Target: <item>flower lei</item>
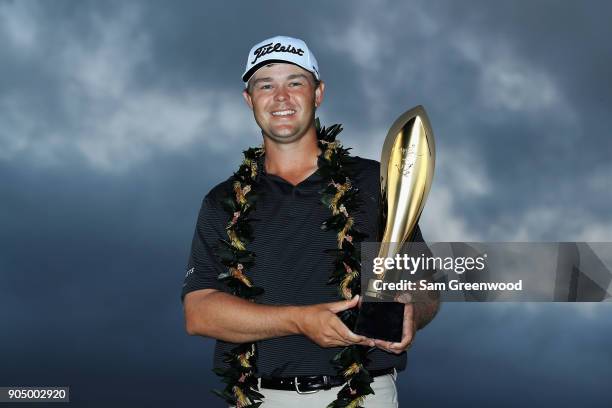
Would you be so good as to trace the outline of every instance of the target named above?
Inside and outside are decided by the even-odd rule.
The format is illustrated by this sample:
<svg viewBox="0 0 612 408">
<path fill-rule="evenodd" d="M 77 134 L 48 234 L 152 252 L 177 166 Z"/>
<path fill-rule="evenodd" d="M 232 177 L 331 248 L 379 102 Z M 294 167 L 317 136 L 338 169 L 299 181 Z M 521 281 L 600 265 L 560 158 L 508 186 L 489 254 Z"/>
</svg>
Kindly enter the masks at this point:
<svg viewBox="0 0 612 408">
<path fill-rule="evenodd" d="M 335 124 L 328 128 L 321 127 L 318 118 L 315 120 L 319 147 L 323 153 L 319 158 L 318 174 L 324 178 L 326 186 L 321 192 L 321 201 L 332 213 L 321 225 L 322 230 L 333 231 L 337 237 L 337 247 L 328 251 L 335 255 L 332 273 L 327 283 L 338 285 L 339 297 L 348 300 L 361 292 L 360 272 L 361 266 L 360 254 L 357 244 L 366 236 L 356 229 L 353 214 L 358 206 L 358 190 L 349 177 L 352 160 L 347 152 L 351 149 L 343 148 L 336 136 L 342 129 L 341 125 Z M 232 189 L 221 203 L 230 216 L 226 229 L 228 240 L 220 240 L 217 254 L 227 270 L 218 275 L 218 279 L 226 284 L 232 294 L 251 301 L 264 292 L 263 288 L 254 285 L 247 272 L 254 264 L 255 254 L 246 249 L 246 244 L 254 239 L 249 214 L 255 207 L 257 195 L 254 189 L 258 168 L 257 162 L 264 154 L 263 146 L 246 150 L 241 165 L 231 178 Z M 257 408 L 263 403 L 263 395 L 259 393 L 256 372 L 257 349 L 255 341 L 238 345 L 224 355 L 229 367 L 214 370 L 226 385 L 222 391 L 214 390 L 215 393 L 237 408 Z M 343 348 L 331 361 L 347 382 L 337 395 L 337 399 L 329 404 L 327 408 L 361 408 L 367 394 L 374 394 L 370 385 L 373 380 L 365 367 L 368 348 L 364 346 L 353 345 Z M 350 328 L 354 327 L 357 316 L 357 308 L 339 312 L 339 318 Z"/>
</svg>

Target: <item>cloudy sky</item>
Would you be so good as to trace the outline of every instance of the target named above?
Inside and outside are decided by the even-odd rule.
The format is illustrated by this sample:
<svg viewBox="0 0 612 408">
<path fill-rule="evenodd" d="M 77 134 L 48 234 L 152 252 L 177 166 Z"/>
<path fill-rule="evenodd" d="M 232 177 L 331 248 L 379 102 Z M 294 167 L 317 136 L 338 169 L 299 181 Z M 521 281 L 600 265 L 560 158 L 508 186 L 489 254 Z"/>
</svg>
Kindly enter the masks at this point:
<svg viewBox="0 0 612 408">
<path fill-rule="evenodd" d="M 213 341 L 188 337 L 184 332 L 179 294 L 196 217 L 203 195 L 237 166 L 241 149 L 259 143 L 261 136 L 241 96 L 241 76 L 250 46 L 276 33 L 304 38 L 316 55 L 328 90 L 319 114 L 324 124 L 343 123 L 342 141 L 362 157 L 377 158 L 388 127 L 399 114 L 416 104 L 424 104 L 434 127 L 438 157 L 435 180 L 420 226 L 429 241 L 612 241 L 612 134 L 612 90 L 611 11 L 608 2 L 370 1 L 256 2 L 68 1 L 0 1 L 0 322 L 0 385 L 71 385 L 74 405 L 101 406 L 192 406 L 222 406 L 208 389 L 218 384 L 210 369 Z M 398 379 L 402 404 L 462 406 L 497 405 L 603 406 L 611 400 L 606 390 L 612 371 L 612 310 L 609 304 L 446 304 L 435 321 L 418 336 L 409 356 L 409 369 Z"/>
</svg>

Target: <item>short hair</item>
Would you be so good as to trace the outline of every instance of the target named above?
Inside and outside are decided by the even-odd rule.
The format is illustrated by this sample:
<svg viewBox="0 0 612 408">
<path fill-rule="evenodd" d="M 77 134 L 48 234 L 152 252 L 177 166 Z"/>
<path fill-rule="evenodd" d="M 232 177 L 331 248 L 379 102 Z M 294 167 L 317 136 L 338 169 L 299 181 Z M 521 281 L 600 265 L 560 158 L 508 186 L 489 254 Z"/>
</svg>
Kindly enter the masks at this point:
<svg viewBox="0 0 612 408">
<path fill-rule="evenodd" d="M 254 75 L 252 75 L 249 79 L 245 87 L 246 92 L 250 95 L 251 93 L 252 87 L 252 83 L 251 79 L 252 79 Z M 314 87 L 315 89 L 318 88 L 321 82 L 321 80 L 317 79 L 313 73 L 309 71 L 311 75 L 314 83 Z"/>
</svg>

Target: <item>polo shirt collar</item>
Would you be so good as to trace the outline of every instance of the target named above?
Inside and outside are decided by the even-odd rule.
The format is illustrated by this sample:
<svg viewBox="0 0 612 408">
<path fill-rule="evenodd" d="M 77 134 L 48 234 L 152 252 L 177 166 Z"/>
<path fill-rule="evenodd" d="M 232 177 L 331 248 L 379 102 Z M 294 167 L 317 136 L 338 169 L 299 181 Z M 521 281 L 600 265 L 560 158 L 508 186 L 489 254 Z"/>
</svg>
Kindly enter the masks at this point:
<svg viewBox="0 0 612 408">
<path fill-rule="evenodd" d="M 318 170 L 321 166 L 321 162 L 323 160 L 323 152 L 318 156 L 317 165 L 317 170 L 297 185 L 293 186 L 289 182 L 278 176 L 272 174 L 268 174 L 265 169 L 265 154 L 262 154 L 257 161 L 257 175 L 255 181 L 260 184 L 264 180 L 288 185 L 295 189 L 307 192 L 315 191 L 319 192 L 323 187 L 324 178 L 319 174 Z"/>
</svg>

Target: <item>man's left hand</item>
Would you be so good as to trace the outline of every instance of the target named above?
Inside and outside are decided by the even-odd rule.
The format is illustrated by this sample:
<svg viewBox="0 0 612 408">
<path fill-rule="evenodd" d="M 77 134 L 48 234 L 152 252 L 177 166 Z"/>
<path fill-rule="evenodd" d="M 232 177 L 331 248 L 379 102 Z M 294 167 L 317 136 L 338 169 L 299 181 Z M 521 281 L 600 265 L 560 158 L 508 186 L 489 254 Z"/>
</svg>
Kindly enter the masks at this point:
<svg viewBox="0 0 612 408">
<path fill-rule="evenodd" d="M 416 314 L 415 303 L 405 303 L 404 314 L 402 339 L 399 343 L 375 339 L 375 346 L 390 353 L 399 354 L 409 348 L 415 336 L 417 326 L 415 312 Z"/>
</svg>

